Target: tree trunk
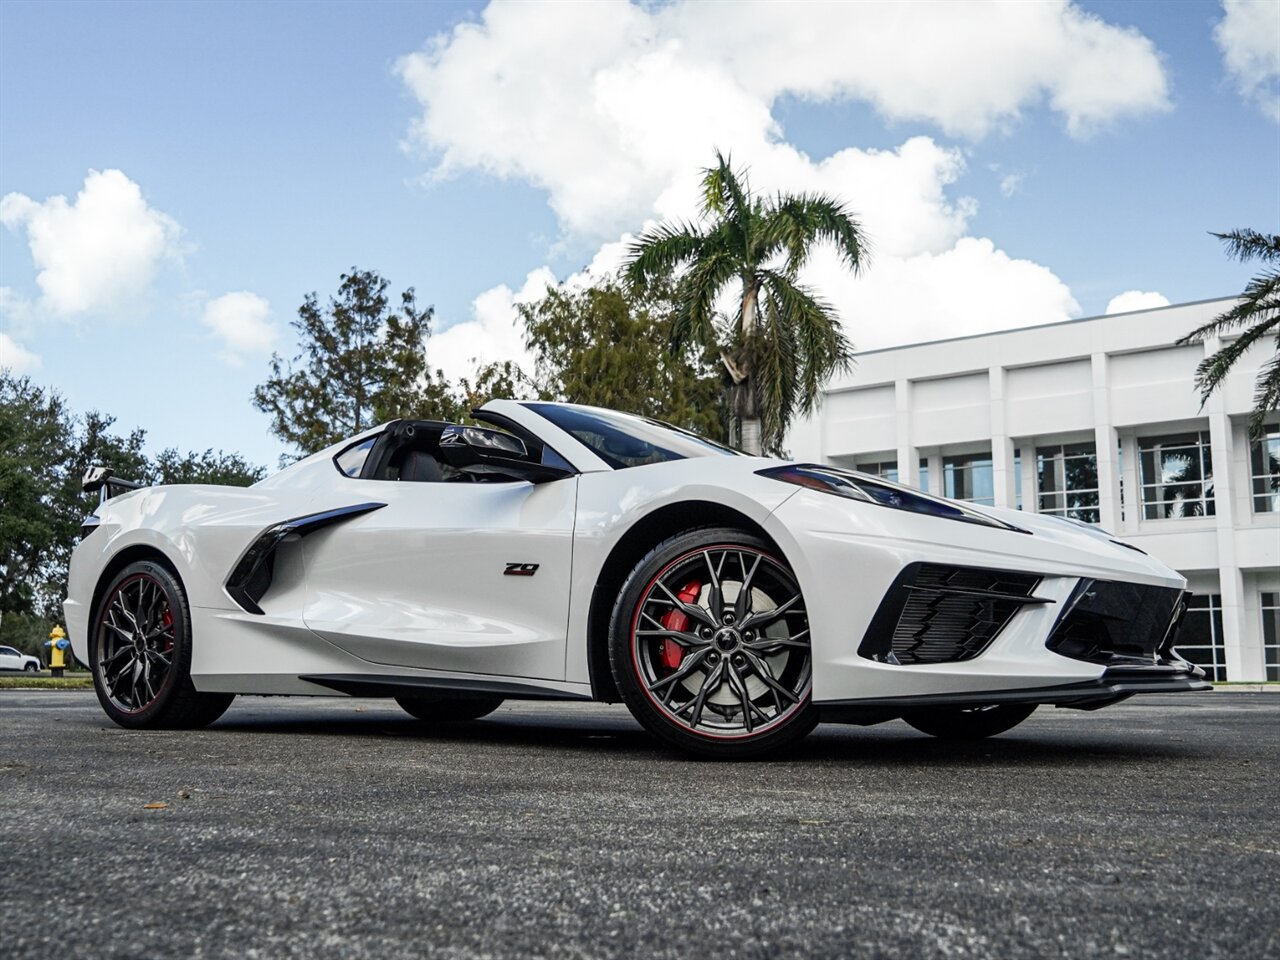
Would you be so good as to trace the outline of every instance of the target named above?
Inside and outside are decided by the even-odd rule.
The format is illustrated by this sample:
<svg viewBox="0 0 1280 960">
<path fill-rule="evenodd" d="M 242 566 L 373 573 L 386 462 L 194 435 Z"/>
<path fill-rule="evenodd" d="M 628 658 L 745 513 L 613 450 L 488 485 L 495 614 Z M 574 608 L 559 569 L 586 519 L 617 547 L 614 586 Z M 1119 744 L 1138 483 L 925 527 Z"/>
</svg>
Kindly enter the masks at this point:
<svg viewBox="0 0 1280 960">
<path fill-rule="evenodd" d="M 733 425 L 735 445 L 744 452 L 754 456 L 761 456 L 762 448 L 761 423 L 756 402 L 754 381 L 749 377 L 729 387 L 729 407 Z"/>
<path fill-rule="evenodd" d="M 753 456 L 760 456 L 762 452 L 762 433 L 754 380 L 750 367 L 751 341 L 756 332 L 758 287 L 745 279 L 743 301 L 741 311 L 741 332 L 742 346 L 738 352 L 741 377 L 735 377 L 735 383 L 731 389 L 731 410 L 737 425 L 739 449 Z"/>
</svg>

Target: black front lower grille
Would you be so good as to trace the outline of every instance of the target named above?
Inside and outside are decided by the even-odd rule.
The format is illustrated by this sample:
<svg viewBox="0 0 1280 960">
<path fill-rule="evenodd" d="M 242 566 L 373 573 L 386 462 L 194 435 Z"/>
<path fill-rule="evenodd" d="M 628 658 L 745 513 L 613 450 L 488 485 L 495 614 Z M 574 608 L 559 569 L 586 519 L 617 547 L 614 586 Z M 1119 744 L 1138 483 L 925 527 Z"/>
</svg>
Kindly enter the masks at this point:
<svg viewBox="0 0 1280 960">
<path fill-rule="evenodd" d="M 917 563 L 906 566 L 884 597 L 859 647 L 859 655 L 883 662 L 902 664 L 949 663 L 972 659 L 983 652 L 1024 605 L 1046 602 L 1031 596 L 1041 577 L 1034 574 L 979 568 Z"/>
<path fill-rule="evenodd" d="M 1084 578 L 1080 581 L 1067 601 L 1046 643 L 1047 648 L 1066 657 L 1102 664 L 1157 663 L 1173 658 L 1173 644 L 1186 605 L 1183 593 L 1180 589 Z"/>
</svg>

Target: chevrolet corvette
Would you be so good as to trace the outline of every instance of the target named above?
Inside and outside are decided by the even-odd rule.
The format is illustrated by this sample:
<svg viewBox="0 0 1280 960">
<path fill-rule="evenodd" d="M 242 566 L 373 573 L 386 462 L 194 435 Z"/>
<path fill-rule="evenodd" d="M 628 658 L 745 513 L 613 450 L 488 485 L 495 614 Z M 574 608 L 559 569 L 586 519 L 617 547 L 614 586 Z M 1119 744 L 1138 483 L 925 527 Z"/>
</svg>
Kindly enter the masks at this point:
<svg viewBox="0 0 1280 960">
<path fill-rule="evenodd" d="M 476 426 L 404 419 L 377 427 L 306 458 L 248 488 L 201 485 L 140 487 L 93 467 L 84 484 L 102 497 L 73 550 L 65 614 L 76 657 L 91 669 L 101 708 L 117 724 L 134 729 L 212 724 L 238 695 L 393 697 L 413 718 L 432 723 L 479 719 L 507 700 L 621 701 L 650 733 L 673 748 L 712 758 L 754 758 L 792 745 L 821 722 L 872 724 L 901 718 L 921 732 L 950 739 L 991 736 L 1013 728 L 1041 705 L 1091 710 L 1143 693 L 1208 690 L 1203 673 L 1173 649 L 1185 605 L 1185 579 L 1153 557 L 1097 528 L 1062 518 L 951 501 L 841 467 L 750 457 L 684 430 L 643 417 L 572 404 L 494 399 L 473 413 Z"/>
</svg>

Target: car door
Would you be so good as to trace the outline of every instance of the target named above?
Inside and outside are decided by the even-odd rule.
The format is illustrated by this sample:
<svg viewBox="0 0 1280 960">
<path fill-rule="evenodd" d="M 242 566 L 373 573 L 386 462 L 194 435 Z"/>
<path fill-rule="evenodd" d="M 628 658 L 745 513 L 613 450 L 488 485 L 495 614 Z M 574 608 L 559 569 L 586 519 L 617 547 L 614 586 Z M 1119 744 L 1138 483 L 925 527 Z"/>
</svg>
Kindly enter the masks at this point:
<svg viewBox="0 0 1280 960">
<path fill-rule="evenodd" d="M 459 483 L 343 479 L 339 496 L 349 503 L 381 503 L 385 506 L 313 534 L 302 541 L 306 583 L 304 618 L 311 631 L 356 656 L 374 663 L 451 672 L 560 680 L 564 672 L 577 476 L 551 482 Z"/>
<path fill-rule="evenodd" d="M 23 666 L 23 661 L 21 656 L 16 650 L 6 647 L 0 647 L 0 670 L 7 671 L 20 671 Z"/>
</svg>

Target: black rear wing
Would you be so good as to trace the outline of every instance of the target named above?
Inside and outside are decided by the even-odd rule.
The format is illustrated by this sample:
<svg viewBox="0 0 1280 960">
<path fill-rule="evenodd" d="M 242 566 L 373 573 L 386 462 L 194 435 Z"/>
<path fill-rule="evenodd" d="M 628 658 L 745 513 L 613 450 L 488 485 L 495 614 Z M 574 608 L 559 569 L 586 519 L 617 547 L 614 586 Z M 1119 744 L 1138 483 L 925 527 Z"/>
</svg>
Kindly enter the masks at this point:
<svg viewBox="0 0 1280 960">
<path fill-rule="evenodd" d="M 82 490 L 87 493 L 100 492 L 100 503 L 133 490 L 144 488 L 147 484 L 115 477 L 109 467 L 95 465 L 89 467 L 85 472 L 82 483 Z"/>
</svg>

